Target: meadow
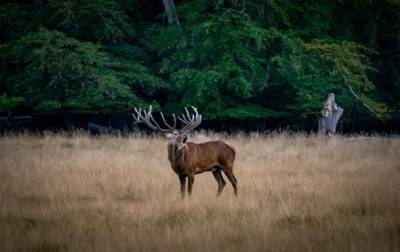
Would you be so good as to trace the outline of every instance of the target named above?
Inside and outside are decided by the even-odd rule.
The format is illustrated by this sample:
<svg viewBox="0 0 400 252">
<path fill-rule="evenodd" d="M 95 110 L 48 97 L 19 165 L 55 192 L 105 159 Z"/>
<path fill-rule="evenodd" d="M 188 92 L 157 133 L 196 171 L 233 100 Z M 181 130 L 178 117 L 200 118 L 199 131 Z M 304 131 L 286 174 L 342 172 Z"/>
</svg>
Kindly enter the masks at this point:
<svg viewBox="0 0 400 252">
<path fill-rule="evenodd" d="M 200 142 L 212 139 L 221 139 L 235 147 L 237 154 L 234 169 L 239 185 L 239 197 L 235 197 L 229 181 L 220 197 L 216 197 L 217 184 L 210 172 L 196 175 L 192 196 L 181 200 L 178 177 L 174 174 L 167 159 L 166 140 L 160 136 L 131 135 L 126 137 L 50 134 L 42 135 L 23 134 L 0 136 L 0 251 L 400 251 L 400 137 L 373 137 L 355 136 L 330 139 L 299 134 L 241 135 L 230 135 L 207 133 L 199 133 L 189 139 L 193 142 Z"/>
</svg>

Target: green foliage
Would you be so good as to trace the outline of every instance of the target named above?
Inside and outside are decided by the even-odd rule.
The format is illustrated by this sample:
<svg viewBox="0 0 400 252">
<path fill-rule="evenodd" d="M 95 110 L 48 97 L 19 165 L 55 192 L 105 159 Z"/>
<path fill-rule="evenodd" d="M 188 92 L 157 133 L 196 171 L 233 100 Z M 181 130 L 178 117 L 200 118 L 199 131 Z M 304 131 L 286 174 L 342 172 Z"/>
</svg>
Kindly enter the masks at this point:
<svg viewBox="0 0 400 252">
<path fill-rule="evenodd" d="M 386 104 L 380 103 L 369 98 L 361 92 L 371 91 L 375 89 L 375 87 L 369 79 L 367 74 L 372 71 L 376 71 L 376 69 L 371 66 L 368 60 L 368 55 L 375 53 L 375 52 L 365 47 L 352 42 L 343 41 L 340 43 L 331 43 L 315 40 L 305 46 L 307 50 L 317 54 L 324 60 L 330 64 L 329 67 L 334 77 L 341 79 L 343 84 L 348 86 L 350 92 L 362 93 L 360 94 L 362 95 L 352 94 L 358 98 L 374 112 L 376 116 L 382 119 L 388 119 L 390 111 Z"/>
<path fill-rule="evenodd" d="M 225 111 L 225 116 L 228 117 L 234 118 L 253 119 L 276 118 L 282 116 L 282 112 L 276 112 L 256 104 L 246 104 L 230 108 Z"/>
<path fill-rule="evenodd" d="M 14 75 L 9 77 L 9 81 L 15 88 L 13 92 L 24 97 L 26 104 L 39 111 L 56 111 L 60 109 L 68 111 L 93 112 L 116 112 L 128 110 L 135 104 L 144 102 L 131 92 L 135 89 L 146 86 L 147 90 L 153 90 L 160 81 L 149 74 L 147 70 L 138 64 L 124 61 L 114 61 L 110 55 L 102 51 L 100 46 L 87 42 L 80 42 L 60 32 L 54 32 L 46 30 L 41 31 L 24 36 L 11 44 L 6 45 L 2 49 L 3 54 L 11 64 L 10 66 L 17 70 Z M 152 83 L 147 87 L 146 83 Z"/>
<path fill-rule="evenodd" d="M 27 31 L 35 26 L 36 13 L 33 10 L 29 5 L 18 4 L 14 4 L 10 3 L 11 4 L 0 4 L 0 41 L 8 41 L 16 38 Z"/>
<path fill-rule="evenodd" d="M 48 8 L 51 14 L 48 21 L 49 25 L 61 29 L 70 35 L 75 37 L 107 43 L 113 43 L 118 42 L 128 37 L 133 36 L 134 30 L 132 26 L 129 22 L 129 18 L 116 1 L 108 0 L 50 0 Z"/>
<path fill-rule="evenodd" d="M 345 120 L 349 113 L 370 122 L 377 117 L 382 120 L 399 120 L 400 96 L 400 6 L 398 1 L 386 0 L 380 2 L 368 1 L 303 1 L 291 0 L 209 1 L 205 0 L 176 2 L 180 25 L 167 25 L 161 1 L 127 0 L 68 0 L 32 1 L 37 5 L 14 0 L 0 6 L 0 112 L 22 109 L 33 112 L 60 113 L 76 112 L 103 113 L 127 113 L 132 107 L 149 104 L 168 113 L 180 112 L 184 106 L 193 105 L 198 106 L 205 119 L 278 119 L 292 124 L 304 120 L 315 120 L 327 94 L 334 92 L 340 105 L 345 108 Z"/>
<path fill-rule="evenodd" d="M 334 71 L 336 71 L 344 77 L 346 78 L 348 84 L 356 88 L 368 91 L 374 89 L 374 86 L 367 76 L 367 72 L 375 70 L 368 62 L 368 55 L 374 53 L 372 50 L 352 42 L 343 41 L 339 43 L 327 42 L 319 40 L 313 40 L 305 46 L 308 51 L 317 53 L 321 58 L 331 63 Z"/>
<path fill-rule="evenodd" d="M 183 47 L 178 42 L 182 37 L 171 27 L 162 28 L 154 39 L 157 50 L 164 55 L 160 67 L 161 73 L 169 77 L 170 88 L 181 95 L 180 106 L 192 104 L 198 105 L 207 118 L 220 118 L 227 117 L 242 118 L 242 115 L 254 115 L 255 118 L 259 118 L 263 115 L 270 115 L 262 110 L 255 110 L 251 107 L 246 106 L 240 107 L 238 103 L 246 104 L 251 99 L 253 92 L 265 86 L 265 58 L 259 57 L 253 46 L 256 38 L 260 36 L 266 39 L 273 36 L 273 32 L 259 27 L 244 16 L 231 12 L 217 12 L 199 17 L 190 2 L 182 9 L 194 11 L 187 12 L 183 18 L 187 20 L 183 28 L 187 45 Z M 233 111 L 242 111 L 236 115 Z M 250 111 L 246 112 L 249 107 Z"/>
<path fill-rule="evenodd" d="M 0 94 L 0 112 L 7 112 L 21 104 L 22 104 L 23 100 L 23 98 L 21 97 L 9 97 L 3 94 Z"/>
</svg>

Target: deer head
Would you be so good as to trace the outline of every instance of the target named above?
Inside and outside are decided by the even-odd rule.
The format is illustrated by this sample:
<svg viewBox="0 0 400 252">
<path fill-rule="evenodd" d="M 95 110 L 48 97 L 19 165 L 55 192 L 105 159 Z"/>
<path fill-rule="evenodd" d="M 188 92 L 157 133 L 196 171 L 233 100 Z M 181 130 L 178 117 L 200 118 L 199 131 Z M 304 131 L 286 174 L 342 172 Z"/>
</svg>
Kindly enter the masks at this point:
<svg viewBox="0 0 400 252">
<path fill-rule="evenodd" d="M 134 108 L 134 113 L 131 115 L 134 117 L 135 123 L 142 123 L 146 124 L 149 128 L 163 132 L 168 139 L 169 139 L 168 144 L 180 150 L 184 148 L 186 144 L 187 140 L 187 134 L 195 128 L 201 124 L 202 116 L 198 112 L 196 107 L 192 106 L 191 107 L 195 113 L 191 115 L 185 106 L 185 113 L 180 116 L 176 117 L 175 114 L 172 114 L 173 120 L 172 126 L 167 122 L 162 112 L 160 112 L 161 118 L 164 124 L 162 128 L 152 116 L 152 107 L 151 105 L 147 111 L 145 110 Z M 183 126 L 180 130 L 176 128 L 177 124 L 177 119 L 182 122 Z"/>
</svg>

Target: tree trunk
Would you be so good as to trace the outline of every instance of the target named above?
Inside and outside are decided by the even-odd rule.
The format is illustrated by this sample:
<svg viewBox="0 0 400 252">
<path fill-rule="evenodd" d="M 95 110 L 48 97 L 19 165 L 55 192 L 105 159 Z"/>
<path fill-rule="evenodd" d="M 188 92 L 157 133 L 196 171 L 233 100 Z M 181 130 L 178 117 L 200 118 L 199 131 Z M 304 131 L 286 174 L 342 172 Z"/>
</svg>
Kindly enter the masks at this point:
<svg viewBox="0 0 400 252">
<path fill-rule="evenodd" d="M 265 9 L 266 1 L 262 1 L 262 3 L 259 7 L 258 12 L 258 20 L 262 25 L 265 21 Z M 262 47 L 262 42 L 263 38 L 260 34 L 256 39 L 256 51 L 259 52 L 260 52 Z"/>
<path fill-rule="evenodd" d="M 169 24 L 174 24 L 178 26 L 179 27 L 180 25 L 178 17 L 176 10 L 176 8 L 173 0 L 162 0 L 162 1 L 168 21 Z"/>
<path fill-rule="evenodd" d="M 319 119 L 319 126 L 318 133 L 322 135 L 324 135 L 333 136 L 336 132 L 336 130 L 337 124 L 344 111 L 344 109 L 338 106 L 335 101 L 335 96 L 332 92 L 328 96 L 324 107 L 321 111 L 321 115 Z"/>
<path fill-rule="evenodd" d="M 176 9 L 175 5 L 174 0 L 162 0 L 162 1 L 164 8 L 168 21 L 168 23 L 174 25 L 175 25 L 178 29 L 179 34 L 180 32 L 181 38 L 177 46 L 180 47 L 185 47 L 187 44 L 186 39 L 183 33 L 183 31 L 180 24 Z"/>
</svg>

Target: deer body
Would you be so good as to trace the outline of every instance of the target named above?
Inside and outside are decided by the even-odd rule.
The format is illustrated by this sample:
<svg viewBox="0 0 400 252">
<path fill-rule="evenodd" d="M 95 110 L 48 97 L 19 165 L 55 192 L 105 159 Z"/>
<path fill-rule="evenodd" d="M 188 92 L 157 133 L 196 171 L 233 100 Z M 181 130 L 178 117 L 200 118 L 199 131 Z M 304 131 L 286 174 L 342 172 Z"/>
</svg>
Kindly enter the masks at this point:
<svg viewBox="0 0 400 252">
<path fill-rule="evenodd" d="M 180 149 L 173 143 L 168 143 L 168 158 L 171 164 L 171 168 L 173 169 L 180 179 L 182 196 L 184 198 L 186 178 L 188 178 L 188 191 L 191 195 L 195 175 L 201 173 L 209 171 L 213 172 L 214 177 L 218 184 L 218 195 L 221 193 L 226 183 L 222 176 L 221 172 L 222 170 L 231 182 L 233 186 L 235 194 L 237 194 L 237 181 L 233 173 L 233 165 L 235 157 L 235 151 L 232 147 L 221 141 L 211 141 L 198 144 L 188 142 Z"/>
<path fill-rule="evenodd" d="M 152 116 L 150 107 L 149 111 L 142 114 L 140 110 L 135 109 L 136 114 L 134 117 L 136 122 L 142 122 L 154 130 L 160 130 L 167 133 L 166 135 L 169 139 L 167 147 L 169 160 L 172 168 L 179 178 L 181 186 L 181 194 L 183 199 L 185 194 L 186 178 L 188 181 L 188 191 L 191 195 L 195 175 L 207 171 L 211 171 L 218 184 L 218 188 L 217 195 L 220 195 L 226 183 L 222 175 L 221 171 L 225 174 L 233 186 L 235 195 L 237 195 L 237 180 L 233 173 L 233 165 L 235 157 L 235 149 L 222 141 L 211 141 L 197 144 L 195 143 L 187 142 L 187 133 L 200 124 L 202 116 L 198 114 L 196 108 L 192 107 L 196 111 L 196 116 L 190 116 L 186 109 L 187 116 L 182 115 L 181 121 L 186 124 L 184 128 L 180 130 L 175 129 L 176 123 L 176 119 L 174 115 L 174 126 L 170 126 L 165 120 L 161 112 L 164 123 L 169 129 L 164 129 L 159 126 Z"/>
</svg>

